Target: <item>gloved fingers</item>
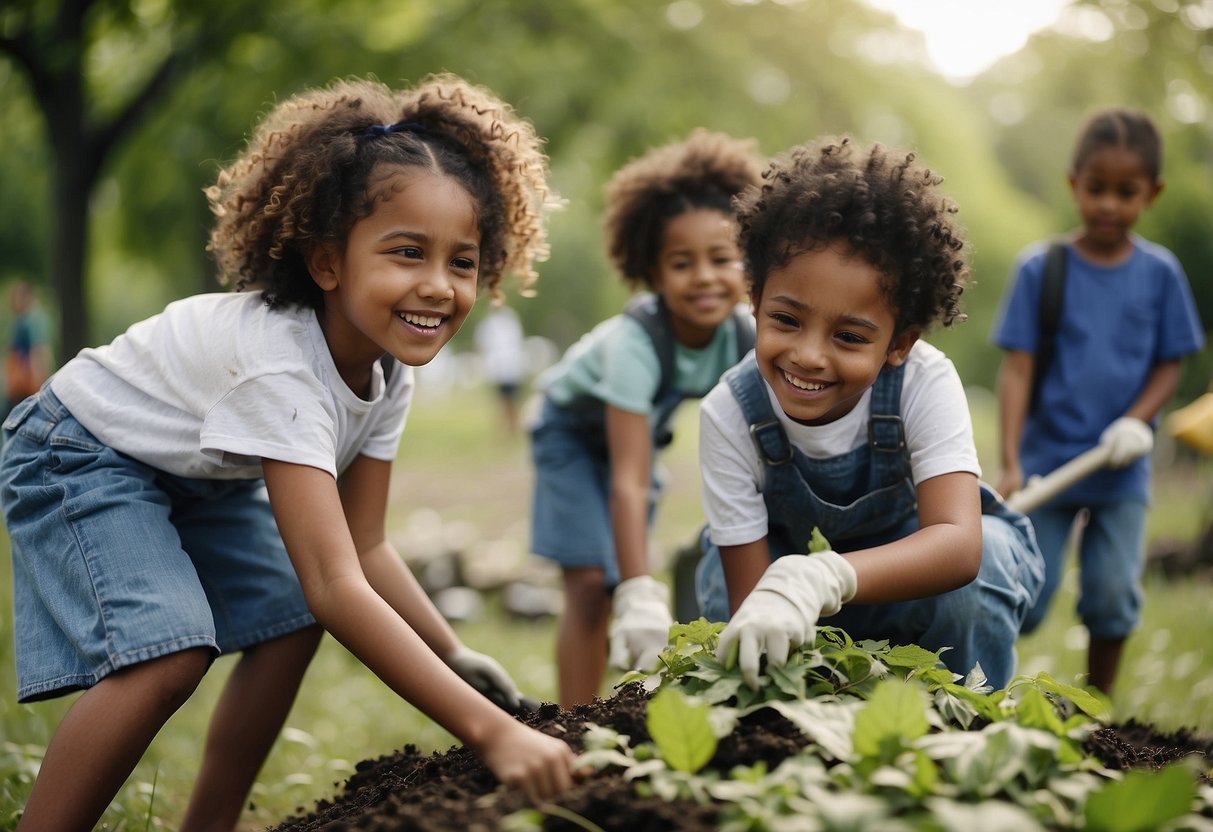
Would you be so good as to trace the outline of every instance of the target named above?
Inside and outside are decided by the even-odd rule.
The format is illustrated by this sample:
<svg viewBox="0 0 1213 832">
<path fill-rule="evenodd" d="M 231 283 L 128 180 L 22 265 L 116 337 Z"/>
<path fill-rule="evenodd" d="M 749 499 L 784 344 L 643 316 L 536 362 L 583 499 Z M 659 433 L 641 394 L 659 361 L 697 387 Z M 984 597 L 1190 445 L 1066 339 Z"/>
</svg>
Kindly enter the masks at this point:
<svg viewBox="0 0 1213 832">
<path fill-rule="evenodd" d="M 659 656 L 665 646 L 665 641 L 660 644 L 662 645 L 650 644 L 640 651 L 636 661 L 636 669 L 642 670 L 647 672 L 653 670 L 659 664 Z"/>
<path fill-rule="evenodd" d="M 758 690 L 759 665 L 764 645 L 762 635 L 752 629 L 748 628 L 740 634 L 738 656 L 738 662 L 743 678 L 750 690 Z"/>
<path fill-rule="evenodd" d="M 766 634 L 766 652 L 768 665 L 775 666 L 782 666 L 786 664 L 791 646 L 791 640 L 786 633 L 773 630 Z"/>
<path fill-rule="evenodd" d="M 736 663 L 738 659 L 738 631 L 735 626 L 729 625 L 719 634 L 716 652 L 716 657 L 726 669 L 731 669 Z"/>
<path fill-rule="evenodd" d="M 452 668 L 471 685 L 507 711 L 517 708 L 521 693 L 505 669 L 492 657 L 465 649 L 459 655 L 452 663 Z"/>
<path fill-rule="evenodd" d="M 609 650 L 608 663 L 611 667 L 623 669 L 630 669 L 631 659 L 630 651 L 625 638 L 621 635 L 612 635 L 609 644 Z"/>
</svg>

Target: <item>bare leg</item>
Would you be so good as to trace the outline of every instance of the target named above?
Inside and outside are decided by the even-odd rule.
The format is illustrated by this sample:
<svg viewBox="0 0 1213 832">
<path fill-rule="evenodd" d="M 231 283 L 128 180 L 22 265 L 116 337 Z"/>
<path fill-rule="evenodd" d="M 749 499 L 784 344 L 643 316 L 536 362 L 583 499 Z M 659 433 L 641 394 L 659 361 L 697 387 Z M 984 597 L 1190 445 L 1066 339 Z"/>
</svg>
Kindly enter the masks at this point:
<svg viewBox="0 0 1213 832">
<path fill-rule="evenodd" d="M 564 569 L 565 607 L 558 625 L 557 638 L 557 657 L 560 704 L 564 707 L 588 703 L 599 693 L 605 671 L 610 604 L 601 568 Z"/>
<path fill-rule="evenodd" d="M 1121 639 L 1107 639 L 1091 638 L 1088 650 L 1088 683 L 1107 695 L 1110 695 L 1117 675 L 1125 640 Z"/>
<path fill-rule="evenodd" d="M 255 779 L 283 725 L 294 702 L 302 679 L 324 632 L 316 625 L 258 645 L 243 654 L 229 677 L 211 718 L 202 765 L 180 832 L 234 829 Z"/>
<path fill-rule="evenodd" d="M 53 735 L 19 825 L 19 829 L 42 830 L 92 829 L 167 719 L 190 697 L 209 666 L 212 652 L 204 648 L 193 648 L 116 671 L 85 692 L 70 708 Z"/>
</svg>

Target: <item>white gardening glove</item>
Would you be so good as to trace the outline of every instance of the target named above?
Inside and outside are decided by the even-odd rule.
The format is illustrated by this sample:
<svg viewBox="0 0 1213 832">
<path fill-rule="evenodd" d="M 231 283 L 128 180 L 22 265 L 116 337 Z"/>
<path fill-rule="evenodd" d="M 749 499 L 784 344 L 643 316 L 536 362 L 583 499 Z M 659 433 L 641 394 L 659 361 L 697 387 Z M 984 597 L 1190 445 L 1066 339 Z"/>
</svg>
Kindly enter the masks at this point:
<svg viewBox="0 0 1213 832">
<path fill-rule="evenodd" d="M 729 667 L 732 663 L 732 651 L 737 648 L 737 661 L 748 686 L 757 691 L 760 657 L 766 652 L 768 665 L 779 666 L 785 664 L 791 648 L 815 642 L 817 620 L 821 617 L 835 614 L 856 594 L 856 572 L 844 557 L 831 550 L 809 555 L 791 555 L 780 557 L 771 564 L 720 635 L 716 656 Z"/>
<path fill-rule="evenodd" d="M 1099 444 L 1108 447 L 1110 451 L 1108 466 L 1112 468 L 1124 467 L 1151 451 L 1153 447 L 1153 432 L 1147 424 L 1139 419 L 1125 416 L 1117 419 L 1106 428 L 1101 435 Z"/>
<path fill-rule="evenodd" d="M 650 576 L 645 575 L 621 581 L 613 592 L 612 618 L 609 627 L 609 650 L 608 661 L 611 666 L 624 669 L 652 670 L 656 664 L 659 654 L 667 647 L 670 628 L 674 622 L 669 608 L 668 591 L 665 585 Z"/>
<path fill-rule="evenodd" d="M 500 663 L 491 657 L 460 645 L 445 657 L 445 663 L 469 684 L 497 705 L 508 712 L 517 714 L 523 712 L 521 693 L 507 672 Z"/>
</svg>

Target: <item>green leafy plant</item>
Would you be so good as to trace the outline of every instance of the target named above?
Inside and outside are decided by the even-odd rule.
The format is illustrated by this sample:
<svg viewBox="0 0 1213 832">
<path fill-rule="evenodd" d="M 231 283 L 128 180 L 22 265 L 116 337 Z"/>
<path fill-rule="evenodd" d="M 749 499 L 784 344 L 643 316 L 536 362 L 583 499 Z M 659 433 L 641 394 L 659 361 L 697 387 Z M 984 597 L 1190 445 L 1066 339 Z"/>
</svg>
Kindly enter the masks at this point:
<svg viewBox="0 0 1213 832">
<path fill-rule="evenodd" d="M 658 673 L 646 680 L 655 687 L 645 722 L 653 741 L 632 746 L 629 737 L 598 726 L 590 727 L 580 764 L 596 768 L 619 767 L 641 795 L 719 803 L 721 830 L 846 829 L 1088 829 L 1116 832 L 1213 829 L 1213 788 L 1199 788 L 1190 765 L 1124 774 L 1106 769 L 1083 752 L 1083 740 L 1109 717 L 1108 703 L 1101 695 L 1059 682 L 1046 673 L 1016 677 L 1005 690 L 992 690 L 978 665 L 964 678 L 946 669 L 937 653 L 914 645 L 892 646 L 886 641 L 855 641 L 840 628 L 820 627 L 815 643 L 795 649 L 783 667 L 765 667 L 758 691 L 748 689 L 736 668 L 726 668 L 714 655 L 722 625 L 701 619 L 672 627 Z M 717 742 L 750 715 L 764 708 L 774 709 L 809 741 L 803 750 L 769 771 L 762 764 L 719 772 L 709 762 Z M 644 679 L 644 674 L 631 674 L 625 681 Z"/>
</svg>

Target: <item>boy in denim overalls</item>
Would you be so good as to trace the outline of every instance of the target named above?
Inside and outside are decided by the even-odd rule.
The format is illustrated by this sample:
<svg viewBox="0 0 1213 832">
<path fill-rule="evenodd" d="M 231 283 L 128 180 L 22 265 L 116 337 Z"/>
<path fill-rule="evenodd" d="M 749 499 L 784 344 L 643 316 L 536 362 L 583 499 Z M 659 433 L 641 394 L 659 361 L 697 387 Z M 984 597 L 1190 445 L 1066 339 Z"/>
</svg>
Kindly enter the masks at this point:
<svg viewBox="0 0 1213 832">
<path fill-rule="evenodd" d="M 794 646 L 813 643 L 818 620 L 859 637 L 947 649 L 941 658 L 957 674 L 967 674 L 979 663 L 991 686 L 1004 687 L 1014 673 L 1014 644 L 1023 616 L 1038 594 L 1044 569 L 1030 524 L 982 484 L 964 391 L 953 365 L 943 353 L 919 338 L 933 324 L 963 320 L 958 301 L 968 272 L 967 250 L 953 205 L 936 190 L 941 178 L 914 161 L 913 154 L 859 147 L 847 139 L 827 139 L 794 149 L 773 162 L 762 186 L 742 194 L 739 214 L 756 321 L 756 348 L 702 401 L 700 455 L 707 526 L 696 588 L 702 614 L 715 620 L 732 619 L 720 637 L 719 656 L 729 661 L 735 649 L 747 684 L 759 687 L 761 655 L 780 665 Z M 833 550 L 804 556 L 814 526 L 823 533 Z"/>
</svg>

